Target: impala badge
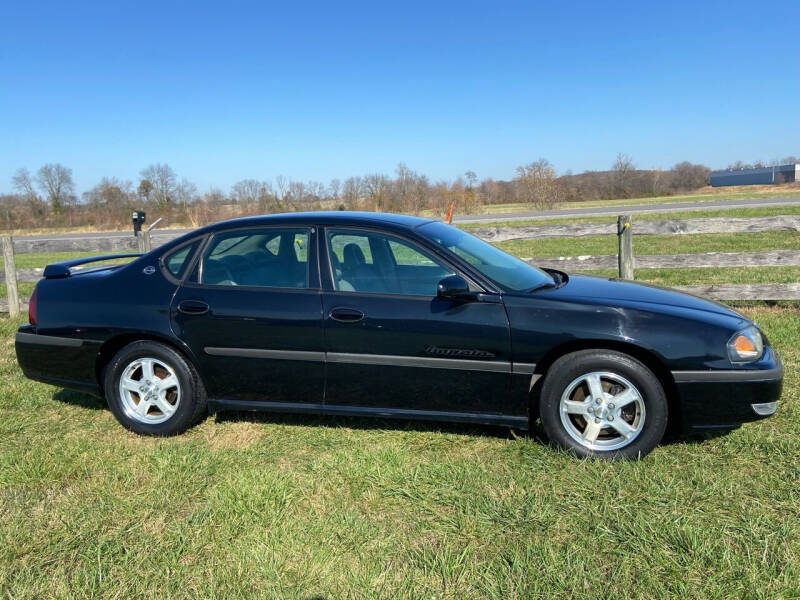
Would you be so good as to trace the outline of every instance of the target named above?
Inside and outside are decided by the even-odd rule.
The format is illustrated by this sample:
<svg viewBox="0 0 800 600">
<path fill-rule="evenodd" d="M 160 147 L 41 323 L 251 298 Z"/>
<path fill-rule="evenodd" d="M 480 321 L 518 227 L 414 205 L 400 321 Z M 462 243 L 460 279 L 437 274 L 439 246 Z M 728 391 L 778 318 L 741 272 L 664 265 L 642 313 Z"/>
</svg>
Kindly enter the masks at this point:
<svg viewBox="0 0 800 600">
<path fill-rule="evenodd" d="M 485 350 L 477 349 L 445 348 L 429 345 L 425 347 L 425 353 L 439 356 L 453 358 L 489 358 L 496 357 L 494 353 Z"/>
<path fill-rule="evenodd" d="M 143 273 L 147 275 L 151 275 L 156 272 L 154 271 L 156 270 L 154 266 L 150 265 L 151 266 L 147 266 L 143 269 Z"/>
</svg>

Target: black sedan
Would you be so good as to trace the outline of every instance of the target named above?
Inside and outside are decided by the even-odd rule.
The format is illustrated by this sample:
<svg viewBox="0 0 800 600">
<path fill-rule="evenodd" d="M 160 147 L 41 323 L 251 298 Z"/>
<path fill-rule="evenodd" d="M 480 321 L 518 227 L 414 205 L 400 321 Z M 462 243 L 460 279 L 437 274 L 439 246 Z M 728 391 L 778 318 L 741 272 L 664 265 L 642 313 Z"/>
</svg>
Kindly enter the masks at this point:
<svg viewBox="0 0 800 600">
<path fill-rule="evenodd" d="M 775 413 L 782 383 L 782 364 L 762 332 L 745 317 L 720 304 L 657 287 L 538 269 L 464 232 L 436 221 L 406 216 L 339 212 L 277 215 L 233 220 L 204 227 L 123 265 L 77 268 L 99 258 L 49 264 L 31 299 L 29 322 L 16 335 L 17 361 L 29 378 L 104 396 L 120 424 L 140 434 L 169 435 L 182 432 L 211 412 L 229 409 L 413 418 L 492 424 L 525 429 L 538 417 L 552 442 L 584 456 L 640 458 L 658 444 L 668 426 L 686 430 L 731 428 Z"/>
</svg>

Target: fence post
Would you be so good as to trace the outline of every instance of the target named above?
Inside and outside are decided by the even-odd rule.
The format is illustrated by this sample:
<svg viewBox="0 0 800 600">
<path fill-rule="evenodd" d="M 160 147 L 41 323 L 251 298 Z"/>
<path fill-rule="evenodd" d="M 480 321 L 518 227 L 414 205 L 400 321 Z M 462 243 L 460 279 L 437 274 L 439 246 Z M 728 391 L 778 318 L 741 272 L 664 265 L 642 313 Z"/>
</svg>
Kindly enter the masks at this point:
<svg viewBox="0 0 800 600">
<path fill-rule="evenodd" d="M 138 251 L 143 254 L 149 252 L 152 248 L 150 234 L 149 230 L 142 230 L 137 233 Z"/>
<path fill-rule="evenodd" d="M 14 257 L 13 242 L 11 236 L 3 235 L 0 239 L 2 246 L 7 291 L 7 295 L 9 316 L 12 318 L 18 317 L 20 313 L 20 306 L 17 281 L 17 275 Z"/>
<path fill-rule="evenodd" d="M 634 265 L 633 242 L 631 222 L 632 220 L 630 215 L 620 215 L 618 218 L 618 242 L 619 246 L 618 257 L 619 279 L 634 280 Z"/>
</svg>

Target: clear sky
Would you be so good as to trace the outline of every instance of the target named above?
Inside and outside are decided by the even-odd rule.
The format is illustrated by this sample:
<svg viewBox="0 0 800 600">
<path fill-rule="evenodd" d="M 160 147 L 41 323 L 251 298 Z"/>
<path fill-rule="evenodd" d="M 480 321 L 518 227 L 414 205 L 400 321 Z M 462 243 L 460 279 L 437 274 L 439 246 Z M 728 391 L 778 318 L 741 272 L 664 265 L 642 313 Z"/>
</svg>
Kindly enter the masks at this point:
<svg viewBox="0 0 800 600">
<path fill-rule="evenodd" d="M 5 0 L 0 6 L 0 191 L 9 191 L 11 174 L 22 165 L 34 171 L 44 162 L 60 162 L 72 168 L 79 192 L 108 175 L 135 181 L 140 170 L 152 162 L 166 162 L 204 191 L 214 184 L 225 190 L 241 178 L 271 179 L 280 174 L 299 180 L 319 180 L 378 172 L 391 174 L 399 161 L 435 179 L 452 179 L 471 169 L 481 177 L 510 178 L 516 165 L 547 157 L 560 171 L 610 168 L 617 151 L 629 154 L 639 168 L 666 167 L 684 159 L 720 168 L 735 160 L 768 160 L 800 152 L 800 2 L 517 2 L 459 0 L 455 2 L 149 2 L 29 2 Z"/>
</svg>

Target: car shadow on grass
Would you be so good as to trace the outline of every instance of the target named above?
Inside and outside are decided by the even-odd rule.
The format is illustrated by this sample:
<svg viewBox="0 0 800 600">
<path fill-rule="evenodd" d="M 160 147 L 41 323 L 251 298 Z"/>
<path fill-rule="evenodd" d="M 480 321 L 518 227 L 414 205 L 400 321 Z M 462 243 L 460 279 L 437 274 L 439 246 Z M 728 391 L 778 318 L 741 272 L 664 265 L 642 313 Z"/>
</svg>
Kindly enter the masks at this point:
<svg viewBox="0 0 800 600">
<path fill-rule="evenodd" d="M 396 419 L 380 417 L 339 416 L 266 412 L 232 411 L 222 411 L 209 416 L 216 423 L 234 422 L 238 421 L 306 427 L 348 428 L 362 430 L 387 430 L 434 433 L 440 433 L 501 439 L 529 438 L 544 445 L 548 443 L 540 422 L 536 421 L 530 431 L 519 430 L 498 426 L 454 422 Z M 105 400 L 88 394 L 61 389 L 53 394 L 53 399 L 66 404 L 90 410 L 104 410 L 108 408 Z M 660 445 L 669 445 L 679 443 L 693 443 L 700 444 L 729 434 L 732 430 L 720 430 L 716 431 L 682 433 L 669 431 Z"/>
<path fill-rule="evenodd" d="M 527 432 L 516 430 L 512 431 L 505 427 L 467 423 L 401 419 L 381 417 L 340 416 L 241 411 L 222 411 L 210 416 L 217 423 L 235 422 L 240 421 L 244 422 L 307 427 L 347 428 L 361 430 L 385 430 L 440 433 L 507 439 L 526 436 Z"/>
<path fill-rule="evenodd" d="M 92 395 L 70 390 L 61 389 L 53 394 L 53 399 L 63 403 L 82 408 L 94 410 L 107 409 L 108 407 L 105 400 Z"/>
</svg>

